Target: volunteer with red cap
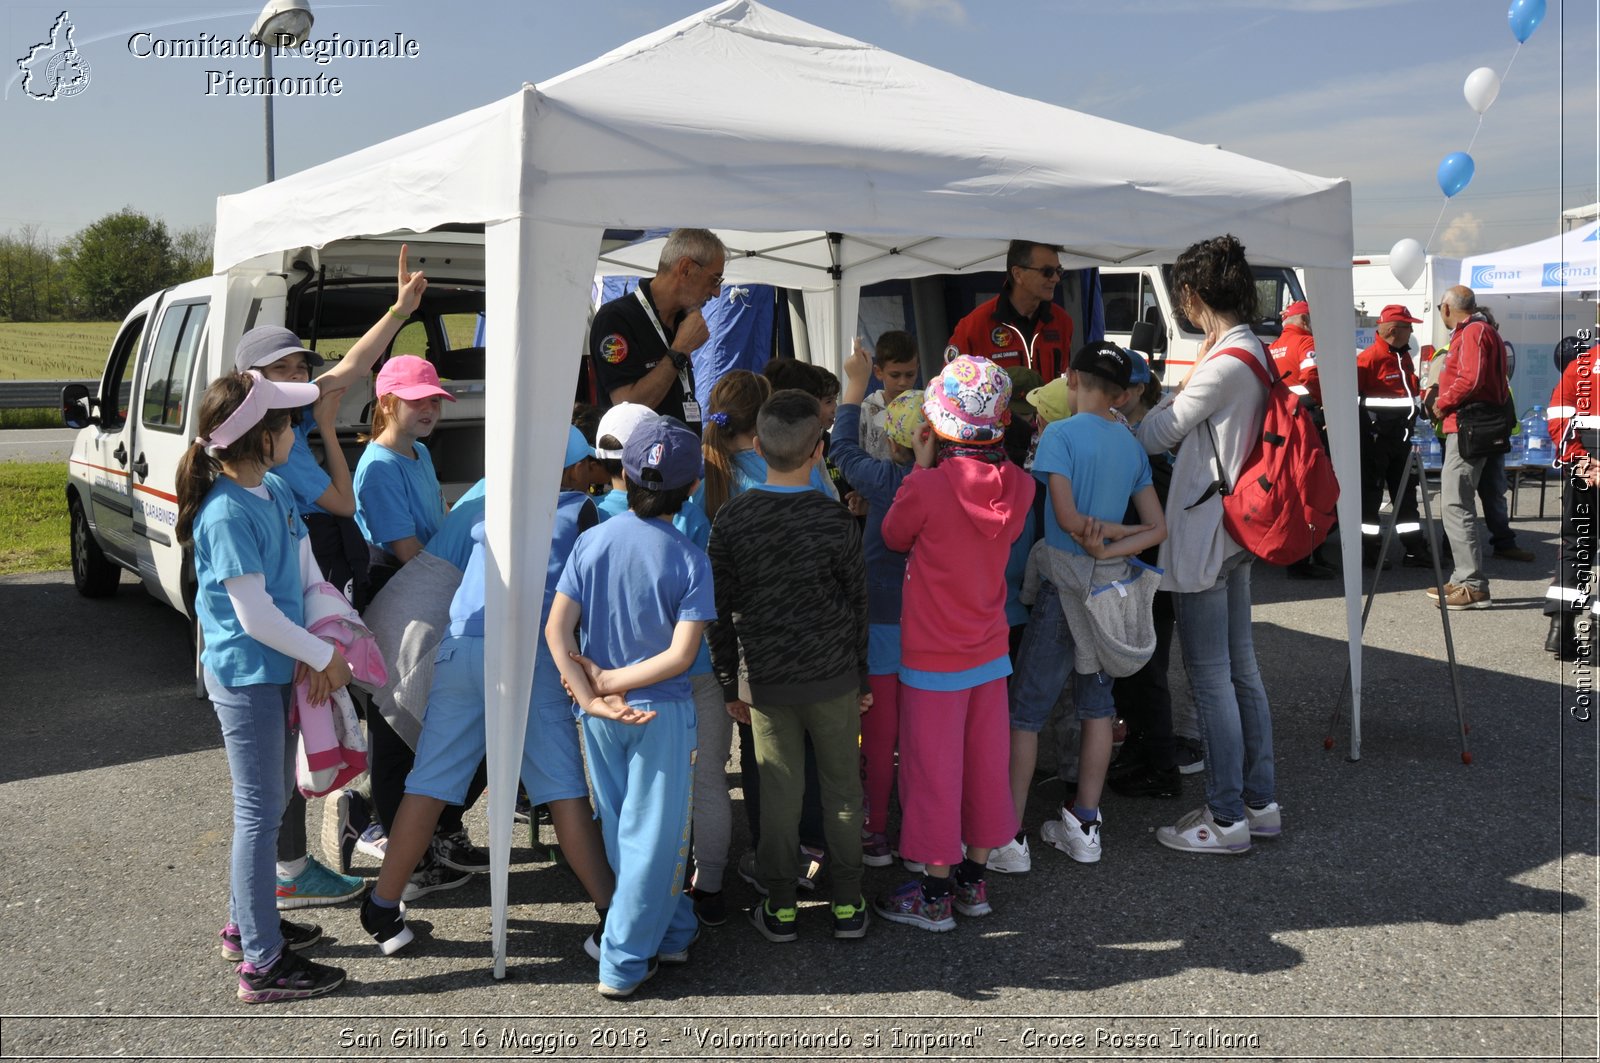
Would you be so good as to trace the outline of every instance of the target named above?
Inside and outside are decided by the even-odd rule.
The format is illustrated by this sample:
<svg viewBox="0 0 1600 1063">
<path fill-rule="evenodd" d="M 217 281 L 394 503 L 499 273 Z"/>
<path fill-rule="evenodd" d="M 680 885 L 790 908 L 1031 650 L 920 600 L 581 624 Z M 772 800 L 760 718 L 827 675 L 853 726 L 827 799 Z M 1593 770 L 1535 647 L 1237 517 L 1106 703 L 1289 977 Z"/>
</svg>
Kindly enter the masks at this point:
<svg viewBox="0 0 1600 1063">
<path fill-rule="evenodd" d="M 1322 429 L 1320 384 L 1316 366 L 1313 336 L 1309 328 L 1309 306 L 1305 300 L 1296 300 L 1281 311 L 1283 326 L 1280 338 L 1267 349 L 1284 383 L 1299 397 L 1301 403 L 1312 411 L 1326 448 L 1326 436 Z M 1290 579 L 1334 579 L 1338 574 L 1337 568 L 1323 558 L 1319 545 L 1310 556 L 1287 566 L 1286 571 Z"/>
<path fill-rule="evenodd" d="M 946 363 L 961 353 L 989 359 L 1002 368 L 1025 367 L 1037 370 L 1045 383 L 1065 374 L 1074 332 L 1073 320 L 1053 301 L 1057 282 L 1064 275 L 1057 246 L 1022 240 L 1012 240 L 1008 248 L 1006 263 L 1007 278 L 1000 295 L 979 305 L 956 325 L 946 351 Z"/>
<path fill-rule="evenodd" d="M 1563 514 L 1560 549 L 1556 571 L 1546 595 L 1545 610 L 1551 621 L 1545 648 L 1562 660 L 1577 660 L 1581 648 L 1576 631 L 1576 619 L 1593 603 L 1593 586 L 1590 569 L 1595 547 L 1593 518 L 1596 512 L 1596 485 L 1600 483 L 1600 405 L 1595 393 L 1600 384 L 1600 370 L 1594 346 L 1575 337 L 1562 340 L 1565 351 L 1579 351 L 1566 365 L 1551 396 L 1547 414 L 1549 435 L 1555 447 L 1557 465 L 1564 467 Z"/>
<path fill-rule="evenodd" d="M 1422 393 L 1409 345 L 1414 325 L 1421 322 L 1403 305 L 1393 304 L 1383 307 L 1376 330 L 1378 339 L 1357 356 L 1357 387 L 1362 413 L 1361 460 L 1363 554 L 1366 565 L 1388 567 L 1388 559 L 1378 556 L 1381 544 L 1380 505 L 1386 488 L 1396 513 L 1396 530 L 1405 548 L 1404 566 L 1432 568 L 1432 558 L 1420 528 L 1414 478 L 1402 498 L 1399 494 L 1400 481 L 1412 451 L 1412 437 Z"/>
<path fill-rule="evenodd" d="M 1318 407 L 1322 405 L 1319 378 L 1315 361 L 1316 355 L 1314 341 L 1310 328 L 1309 307 L 1306 301 L 1298 300 L 1288 305 L 1280 314 L 1283 326 L 1279 339 L 1270 346 L 1269 350 L 1280 375 L 1293 392 Z"/>
</svg>

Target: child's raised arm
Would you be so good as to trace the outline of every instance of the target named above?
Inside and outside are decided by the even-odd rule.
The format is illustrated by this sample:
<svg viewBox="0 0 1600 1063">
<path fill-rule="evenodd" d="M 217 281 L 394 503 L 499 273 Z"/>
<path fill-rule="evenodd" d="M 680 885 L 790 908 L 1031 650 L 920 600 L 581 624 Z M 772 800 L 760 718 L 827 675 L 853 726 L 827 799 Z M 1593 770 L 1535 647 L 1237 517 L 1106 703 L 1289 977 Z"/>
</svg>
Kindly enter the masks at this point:
<svg viewBox="0 0 1600 1063">
<path fill-rule="evenodd" d="M 408 246 L 403 244 L 398 257 L 396 301 L 337 363 L 314 381 L 322 391 L 347 388 L 371 372 L 372 367 L 418 307 L 428 282 L 421 271 L 407 271 Z"/>
</svg>

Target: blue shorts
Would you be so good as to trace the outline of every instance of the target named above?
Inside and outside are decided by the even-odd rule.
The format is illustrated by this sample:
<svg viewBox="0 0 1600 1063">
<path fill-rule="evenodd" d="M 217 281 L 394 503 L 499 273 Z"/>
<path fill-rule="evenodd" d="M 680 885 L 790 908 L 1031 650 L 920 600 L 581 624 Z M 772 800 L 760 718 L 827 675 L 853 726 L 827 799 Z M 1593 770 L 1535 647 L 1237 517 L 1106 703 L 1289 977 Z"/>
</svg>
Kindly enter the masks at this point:
<svg viewBox="0 0 1600 1063">
<path fill-rule="evenodd" d="M 446 636 L 436 650 L 434 676 L 413 767 L 406 780 L 405 792 L 461 805 L 486 749 L 483 638 L 470 636 Z M 521 778 L 535 804 L 571 797 L 586 797 L 588 793 L 570 701 L 559 707 L 559 723 L 547 723 L 557 715 L 554 709 L 530 709 L 523 747 Z"/>
<path fill-rule="evenodd" d="M 1073 644 L 1055 587 L 1044 582 L 1040 587 L 1018 650 L 1016 666 L 1009 689 L 1010 726 L 1013 731 L 1039 733 L 1049 719 L 1072 674 Z"/>
</svg>

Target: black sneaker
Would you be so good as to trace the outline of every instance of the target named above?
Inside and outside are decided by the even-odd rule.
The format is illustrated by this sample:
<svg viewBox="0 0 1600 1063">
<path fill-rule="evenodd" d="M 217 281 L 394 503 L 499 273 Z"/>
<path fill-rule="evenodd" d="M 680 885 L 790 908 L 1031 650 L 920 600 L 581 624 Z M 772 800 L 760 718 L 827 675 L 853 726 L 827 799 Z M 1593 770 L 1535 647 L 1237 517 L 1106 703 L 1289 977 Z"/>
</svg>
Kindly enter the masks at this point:
<svg viewBox="0 0 1600 1063">
<path fill-rule="evenodd" d="M 275 965 L 258 972 L 248 962 L 239 967 L 237 997 L 245 1003 L 272 1003 L 310 998 L 328 994 L 343 984 L 346 975 L 343 970 L 309 961 L 296 952 L 285 948 Z"/>
<path fill-rule="evenodd" d="M 1434 566 L 1434 561 L 1431 555 L 1425 552 L 1405 553 L 1401 561 L 1402 567 L 1432 570 Z"/>
<path fill-rule="evenodd" d="M 595 928 L 584 943 L 584 950 L 589 957 L 598 962 L 601 958 L 601 940 L 603 936 L 606 920 L 607 910 L 598 911 L 598 920 Z"/>
<path fill-rule="evenodd" d="M 447 834 L 436 833 L 430 843 L 431 854 L 440 863 L 455 870 L 475 874 L 487 873 L 490 868 L 489 856 L 486 851 L 472 844 L 464 828 Z"/>
<path fill-rule="evenodd" d="M 434 892 L 449 889 L 457 888 L 471 881 L 472 875 L 446 866 L 430 856 L 426 856 L 415 872 L 411 876 L 402 894 L 402 901 L 410 901 Z"/>
<path fill-rule="evenodd" d="M 833 936 L 838 939 L 857 939 L 865 937 L 869 916 L 869 909 L 863 897 L 855 904 L 835 904 L 831 905 Z"/>
<path fill-rule="evenodd" d="M 413 932 L 405 925 L 403 907 L 389 908 L 377 906 L 370 893 L 363 901 L 360 912 L 360 921 L 363 928 L 374 939 L 384 956 L 392 955 L 414 939 Z"/>
<path fill-rule="evenodd" d="M 1205 765 L 1202 745 L 1199 740 L 1178 735 L 1175 739 L 1177 751 L 1176 760 L 1176 767 L 1180 774 L 1195 774 L 1203 771 Z"/>
<path fill-rule="evenodd" d="M 1108 788 L 1121 796 L 1166 799 L 1174 799 L 1180 796 L 1181 790 L 1180 773 L 1176 768 L 1165 771 L 1150 768 L 1138 774 L 1106 780 Z"/>
<path fill-rule="evenodd" d="M 690 893 L 693 900 L 696 917 L 703 926 L 714 927 L 724 925 L 727 918 L 726 907 L 723 897 L 722 891 L 707 891 L 691 888 Z"/>
<path fill-rule="evenodd" d="M 782 908 L 774 912 L 769 907 L 769 901 L 763 901 L 750 909 L 750 918 L 753 925 L 770 941 L 777 943 L 794 942 L 797 938 L 796 925 L 797 911 L 795 907 Z"/>
<path fill-rule="evenodd" d="M 301 924 L 280 918 L 280 932 L 284 940 L 284 946 L 289 950 L 298 952 L 309 948 L 321 941 L 323 932 L 320 926 L 313 924 Z M 220 952 L 224 959 L 236 963 L 243 962 L 243 952 L 240 931 L 235 924 L 229 923 L 218 933 L 221 940 Z"/>
</svg>

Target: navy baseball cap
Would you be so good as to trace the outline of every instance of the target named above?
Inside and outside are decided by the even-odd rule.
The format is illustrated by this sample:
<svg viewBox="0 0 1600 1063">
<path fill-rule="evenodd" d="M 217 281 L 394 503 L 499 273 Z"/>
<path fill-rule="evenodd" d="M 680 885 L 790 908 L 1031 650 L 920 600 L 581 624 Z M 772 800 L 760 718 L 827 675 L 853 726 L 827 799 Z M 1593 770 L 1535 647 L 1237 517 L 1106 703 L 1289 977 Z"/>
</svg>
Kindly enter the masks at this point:
<svg viewBox="0 0 1600 1063">
<path fill-rule="evenodd" d="M 664 416 L 641 424 L 633 431 L 623 449 L 622 462 L 626 476 L 641 487 L 653 491 L 671 490 L 692 484 L 703 475 L 703 458 L 700 438 L 677 419 Z"/>
<path fill-rule="evenodd" d="M 1069 368 L 1082 372 L 1087 372 L 1107 380 L 1119 388 L 1126 389 L 1131 386 L 1134 369 L 1129 353 L 1121 347 L 1108 341 L 1100 341 L 1086 345 L 1073 354 Z"/>
</svg>

